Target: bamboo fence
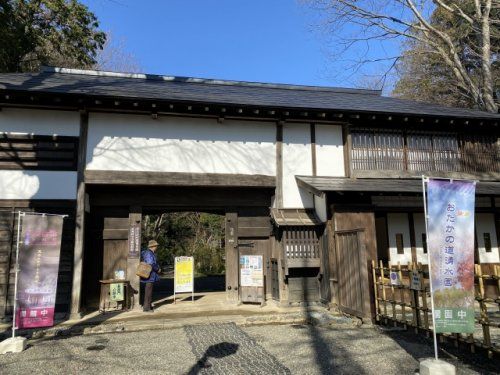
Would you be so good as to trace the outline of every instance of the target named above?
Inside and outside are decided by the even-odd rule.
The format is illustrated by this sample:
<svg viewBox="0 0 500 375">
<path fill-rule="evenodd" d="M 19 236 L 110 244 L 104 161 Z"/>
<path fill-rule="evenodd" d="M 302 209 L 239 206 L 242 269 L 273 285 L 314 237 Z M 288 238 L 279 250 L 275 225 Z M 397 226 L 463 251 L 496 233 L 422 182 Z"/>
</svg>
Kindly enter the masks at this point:
<svg viewBox="0 0 500 375">
<path fill-rule="evenodd" d="M 428 271 L 426 266 L 420 264 L 410 263 L 406 266 L 396 265 L 385 265 L 381 260 L 378 264 L 372 260 L 372 270 L 374 289 L 376 319 L 379 324 L 402 326 L 407 329 L 413 329 L 416 334 L 423 333 L 429 337 L 432 332 L 432 318 Z M 496 357 L 500 354 L 500 265 L 490 265 L 486 267 L 476 264 L 475 269 L 475 330 L 473 334 L 438 334 L 439 342 L 452 341 L 457 348 L 462 344 L 469 348 L 471 352 L 475 352 L 479 348 L 486 350 L 489 358 Z M 422 286 L 420 290 L 410 289 L 411 271 L 417 271 L 422 281 Z M 398 275 L 399 285 L 393 285 L 390 280 L 390 272 L 394 272 Z M 486 275 L 485 268 L 490 271 Z"/>
</svg>

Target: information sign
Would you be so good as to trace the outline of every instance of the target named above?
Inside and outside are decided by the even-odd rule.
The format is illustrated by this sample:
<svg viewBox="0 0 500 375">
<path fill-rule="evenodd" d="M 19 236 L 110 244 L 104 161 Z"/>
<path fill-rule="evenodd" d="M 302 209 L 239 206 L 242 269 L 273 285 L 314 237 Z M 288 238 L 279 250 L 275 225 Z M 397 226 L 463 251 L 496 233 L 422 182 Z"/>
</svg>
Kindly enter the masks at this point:
<svg viewBox="0 0 500 375">
<path fill-rule="evenodd" d="M 180 293 L 187 293 L 189 292 L 194 293 L 194 257 L 181 256 L 183 257 L 175 257 L 174 274 L 174 303 L 175 301 L 175 294 Z M 194 301 L 194 294 L 193 299 Z"/>
<path fill-rule="evenodd" d="M 263 287 L 263 280 L 264 282 L 263 273 L 263 257 L 260 255 L 240 255 L 240 286 L 249 287 Z"/>
</svg>

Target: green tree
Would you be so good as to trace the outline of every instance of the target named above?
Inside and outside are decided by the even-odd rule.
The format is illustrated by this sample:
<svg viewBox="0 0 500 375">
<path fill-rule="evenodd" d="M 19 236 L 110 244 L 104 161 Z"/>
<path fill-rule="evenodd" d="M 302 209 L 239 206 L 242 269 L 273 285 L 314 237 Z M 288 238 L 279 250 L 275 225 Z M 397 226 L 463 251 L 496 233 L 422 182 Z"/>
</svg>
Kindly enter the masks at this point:
<svg viewBox="0 0 500 375">
<path fill-rule="evenodd" d="M 96 57 L 106 41 L 106 34 L 99 30 L 99 24 L 95 15 L 84 5 L 75 0 L 0 0 L 0 72 L 13 72 L 36 71 L 42 65 L 63 66 L 73 68 L 88 68 L 96 64 Z"/>
<path fill-rule="evenodd" d="M 459 85 L 453 72 L 442 58 L 431 50 L 421 40 L 411 40 L 406 42 L 406 47 L 397 65 L 398 79 L 393 92 L 394 96 L 421 101 L 438 103 L 450 106 L 472 108 L 477 107 L 476 101 Z M 446 31 L 451 38 L 468 73 L 473 81 L 478 83 L 482 80 L 481 63 L 478 55 L 472 52 L 476 47 L 477 39 L 473 29 L 463 18 L 449 12 L 442 8 L 436 8 L 430 19 L 431 25 L 439 30 Z M 500 52 L 500 35 L 497 31 L 491 33 L 492 69 L 493 85 L 495 92 L 500 88 L 500 62 L 497 57 Z M 494 8 L 491 12 L 491 18 L 498 20 L 500 15 L 500 8 Z M 469 0 L 469 8 L 473 4 Z"/>
<path fill-rule="evenodd" d="M 224 272 L 225 266 L 224 255 L 225 251 L 224 246 L 224 216 L 210 213 L 192 212 L 175 212 L 156 215 L 144 215 L 142 230 L 143 247 L 147 246 L 147 241 L 154 239 L 159 243 L 157 252 L 160 263 L 173 264 L 175 256 L 193 256 L 195 261 L 195 271 L 204 274 L 219 274 Z"/>
</svg>

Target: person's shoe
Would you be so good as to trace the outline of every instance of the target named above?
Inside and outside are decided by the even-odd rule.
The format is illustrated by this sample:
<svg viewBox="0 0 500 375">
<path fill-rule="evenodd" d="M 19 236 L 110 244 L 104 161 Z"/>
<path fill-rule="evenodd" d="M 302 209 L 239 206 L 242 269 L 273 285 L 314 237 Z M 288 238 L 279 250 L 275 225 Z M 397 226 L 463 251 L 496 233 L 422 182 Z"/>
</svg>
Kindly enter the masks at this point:
<svg viewBox="0 0 500 375">
<path fill-rule="evenodd" d="M 143 310 L 143 312 L 148 313 L 152 313 L 155 311 L 151 309 L 147 310 Z"/>
</svg>

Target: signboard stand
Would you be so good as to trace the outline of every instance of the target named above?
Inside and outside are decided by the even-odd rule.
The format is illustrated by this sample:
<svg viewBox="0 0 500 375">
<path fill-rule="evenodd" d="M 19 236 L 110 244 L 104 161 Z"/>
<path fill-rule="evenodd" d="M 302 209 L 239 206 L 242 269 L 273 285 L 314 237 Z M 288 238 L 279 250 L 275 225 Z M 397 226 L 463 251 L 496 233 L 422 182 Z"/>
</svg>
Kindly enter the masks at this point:
<svg viewBox="0 0 500 375">
<path fill-rule="evenodd" d="M 428 250 L 428 262 L 433 329 L 434 351 L 434 358 L 420 363 L 421 373 L 444 373 L 450 371 L 455 372 L 454 366 L 438 359 L 437 333 L 472 333 L 474 329 L 474 295 L 474 229 L 475 189 L 476 181 L 460 180 L 444 178 L 427 178 L 422 175 L 422 189 L 423 193 L 426 236 L 429 245 Z"/>
<path fill-rule="evenodd" d="M 176 303 L 176 295 L 182 293 L 187 293 L 191 292 L 192 301 L 194 304 L 194 257 L 189 257 L 184 256 L 182 257 L 175 257 L 174 264 L 174 297 L 173 302 Z"/>
<path fill-rule="evenodd" d="M 22 218 L 26 217 L 26 212 L 18 211 L 17 235 L 16 242 L 16 253 L 15 270 L 14 293 L 13 313 L 12 332 L 12 337 L 1 342 L 0 343 L 0 354 L 3 354 L 13 352 L 13 353 L 23 351 L 26 347 L 26 338 L 22 337 L 16 337 L 16 332 L 18 323 L 17 319 L 18 297 L 18 290 L 20 266 L 19 259 L 19 252 L 21 241 L 21 226 Z M 30 212 L 29 215 L 52 216 L 61 216 L 63 219 L 69 215 L 60 215 L 44 213 L 34 213 Z"/>
</svg>

